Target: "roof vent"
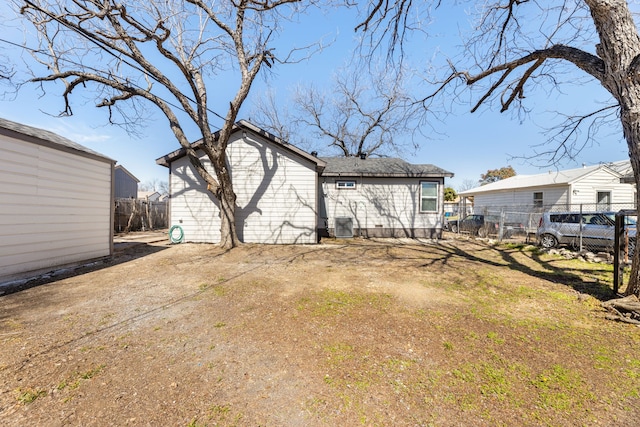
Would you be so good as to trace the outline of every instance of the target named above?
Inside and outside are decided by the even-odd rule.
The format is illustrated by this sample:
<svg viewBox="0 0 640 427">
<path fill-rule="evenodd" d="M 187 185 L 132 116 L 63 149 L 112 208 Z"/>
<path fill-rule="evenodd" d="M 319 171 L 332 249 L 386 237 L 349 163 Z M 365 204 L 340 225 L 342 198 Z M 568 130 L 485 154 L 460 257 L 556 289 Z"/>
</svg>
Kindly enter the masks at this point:
<svg viewBox="0 0 640 427">
<path fill-rule="evenodd" d="M 318 155 L 318 152 L 316 151 L 312 151 L 310 154 L 315 157 L 319 156 Z"/>
<path fill-rule="evenodd" d="M 360 159 L 365 160 L 367 156 L 366 157 L 366 153 L 360 153 Z"/>
</svg>

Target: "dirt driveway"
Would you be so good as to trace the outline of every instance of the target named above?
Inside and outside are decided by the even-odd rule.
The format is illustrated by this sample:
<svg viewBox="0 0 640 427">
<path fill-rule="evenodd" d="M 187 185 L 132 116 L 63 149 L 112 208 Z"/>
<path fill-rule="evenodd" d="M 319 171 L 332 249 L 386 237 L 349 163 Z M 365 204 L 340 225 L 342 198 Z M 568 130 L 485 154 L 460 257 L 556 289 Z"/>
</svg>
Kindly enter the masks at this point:
<svg viewBox="0 0 640 427">
<path fill-rule="evenodd" d="M 567 264 L 526 248 L 499 248 L 473 241 L 410 242 L 353 240 L 310 246 L 274 246 L 246 245 L 228 252 L 211 245 L 150 243 L 121 245 L 114 259 L 49 283 L 0 297 L 0 424 L 8 426 L 125 426 L 209 426 L 486 425 L 636 425 L 640 415 L 640 331 L 636 327 L 605 321 L 596 296 L 605 293 L 610 272 L 598 265 Z"/>
</svg>

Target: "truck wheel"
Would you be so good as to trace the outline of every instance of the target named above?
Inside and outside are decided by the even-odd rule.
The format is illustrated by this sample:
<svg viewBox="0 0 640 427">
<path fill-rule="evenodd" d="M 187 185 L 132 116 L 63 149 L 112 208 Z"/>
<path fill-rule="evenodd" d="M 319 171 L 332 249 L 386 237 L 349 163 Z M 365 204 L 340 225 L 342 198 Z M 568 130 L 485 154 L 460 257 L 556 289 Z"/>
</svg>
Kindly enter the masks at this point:
<svg viewBox="0 0 640 427">
<path fill-rule="evenodd" d="M 478 229 L 477 233 L 479 237 L 483 238 L 487 237 L 488 233 L 486 229 L 487 228 L 482 227 Z"/>
<path fill-rule="evenodd" d="M 557 246 L 558 245 L 558 241 L 553 235 L 547 234 L 543 234 L 540 239 L 541 246 L 544 248 L 552 248 Z"/>
<path fill-rule="evenodd" d="M 454 223 L 451 223 L 450 226 L 450 231 L 454 233 L 457 233 L 458 231 L 458 225 Z"/>
</svg>

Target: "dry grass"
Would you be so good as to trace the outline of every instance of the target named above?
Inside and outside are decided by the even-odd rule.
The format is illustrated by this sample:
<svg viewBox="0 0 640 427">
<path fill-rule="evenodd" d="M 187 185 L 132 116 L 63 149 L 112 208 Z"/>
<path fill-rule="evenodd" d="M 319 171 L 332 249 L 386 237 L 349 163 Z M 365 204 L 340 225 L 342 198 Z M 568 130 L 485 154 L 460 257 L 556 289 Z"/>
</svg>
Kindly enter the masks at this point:
<svg viewBox="0 0 640 427">
<path fill-rule="evenodd" d="M 434 243 L 349 240 L 314 246 L 245 246 L 226 253 L 211 245 L 144 246 L 103 268 L 2 297 L 0 364 L 0 419 L 3 425 L 256 425 L 289 426 L 360 425 L 491 426 L 500 425 L 636 425 L 640 412 L 640 329 L 607 321 L 598 301 L 611 297 L 611 267 L 550 257 L 525 246 L 493 246 L 471 240 Z"/>
</svg>

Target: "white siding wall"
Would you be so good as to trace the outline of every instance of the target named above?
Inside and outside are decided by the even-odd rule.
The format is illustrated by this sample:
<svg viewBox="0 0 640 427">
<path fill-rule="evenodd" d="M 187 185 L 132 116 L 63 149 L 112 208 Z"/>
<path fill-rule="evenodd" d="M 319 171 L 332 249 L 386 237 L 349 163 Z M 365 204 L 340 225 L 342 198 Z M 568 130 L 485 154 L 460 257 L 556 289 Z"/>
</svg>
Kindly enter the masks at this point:
<svg viewBox="0 0 640 427">
<path fill-rule="evenodd" d="M 0 242 L 0 278 L 34 270 L 43 269 L 111 254 L 112 165 L 110 161 L 102 161 L 0 135 L 0 224 L 2 235 Z"/>
<path fill-rule="evenodd" d="M 572 195 L 572 204 L 583 204 L 595 206 L 597 202 L 597 191 L 611 192 L 612 197 L 610 201 L 614 204 L 629 204 L 629 208 L 633 208 L 635 187 L 633 185 L 620 183 L 620 179 L 605 169 L 600 169 L 573 184 L 572 189 L 576 194 Z"/>
<path fill-rule="evenodd" d="M 238 131 L 233 137 L 227 152 L 237 199 L 236 223 L 240 239 L 245 242 L 262 243 L 316 243 L 316 173 L 314 164 L 291 153 L 248 132 L 244 140 Z M 171 225 L 179 225 L 183 228 L 186 241 L 199 242 L 220 242 L 219 210 L 216 202 L 209 194 L 203 181 L 194 171 L 187 158 L 183 157 L 171 163 Z M 211 171 L 210 162 L 203 157 L 203 163 Z"/>
<path fill-rule="evenodd" d="M 474 196 L 474 212 L 481 213 L 483 209 L 487 208 L 510 207 L 525 207 L 529 208 L 533 206 L 533 194 L 539 192 L 543 192 L 543 202 L 544 206 L 559 205 L 566 205 L 569 201 L 569 191 L 567 185 L 560 186 L 539 188 L 531 188 L 512 190 L 496 191 L 485 194 L 478 194 Z"/>
<path fill-rule="evenodd" d="M 349 217 L 354 219 L 354 228 L 371 229 L 377 228 L 402 230 L 429 229 L 441 228 L 443 190 L 442 180 L 437 180 L 439 197 L 437 213 L 420 213 L 420 182 L 431 180 L 416 178 L 338 178 L 328 177 L 321 179 L 325 202 L 328 227 L 333 230 L 336 217 Z M 336 189 L 336 180 L 356 180 L 356 189 Z"/>
<path fill-rule="evenodd" d="M 480 213 L 486 207 L 529 207 L 533 205 L 533 192 L 543 192 L 543 203 L 545 207 L 553 206 L 560 209 L 567 209 L 568 205 L 576 206 L 583 203 L 586 209 L 595 209 L 598 191 L 611 191 L 613 207 L 617 208 L 615 204 L 628 204 L 629 208 L 633 208 L 635 189 L 633 185 L 620 183 L 620 179 L 605 169 L 599 169 L 570 185 L 551 186 L 499 191 L 493 191 L 486 194 L 478 194 L 474 196 L 474 211 Z"/>
</svg>

